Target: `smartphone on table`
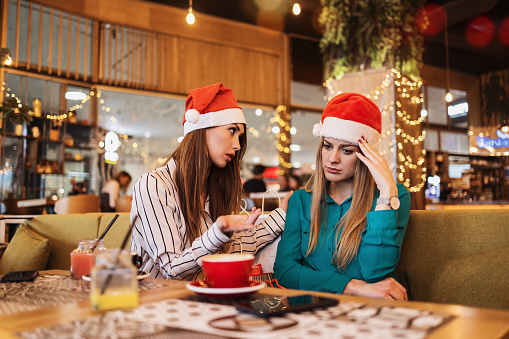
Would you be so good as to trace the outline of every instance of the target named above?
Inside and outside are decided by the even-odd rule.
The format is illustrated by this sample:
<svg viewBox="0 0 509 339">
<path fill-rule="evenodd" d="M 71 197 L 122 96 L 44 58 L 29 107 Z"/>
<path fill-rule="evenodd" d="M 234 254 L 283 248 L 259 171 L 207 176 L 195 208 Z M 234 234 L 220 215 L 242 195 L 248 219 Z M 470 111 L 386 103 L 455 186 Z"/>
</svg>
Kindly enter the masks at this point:
<svg viewBox="0 0 509 339">
<path fill-rule="evenodd" d="M 298 296 L 284 297 L 265 296 L 261 298 L 257 299 L 239 301 L 239 302 L 234 305 L 240 311 L 258 315 L 259 316 L 274 316 L 292 312 L 298 312 L 307 311 L 318 308 L 324 308 L 337 305 L 339 301 L 335 299 L 321 297 L 307 294 Z"/>
<path fill-rule="evenodd" d="M 33 282 L 37 277 L 40 273 L 37 271 L 18 271 L 14 272 L 10 272 L 5 275 L 1 278 L 0 277 L 0 282 L 4 283 L 11 282 Z"/>
</svg>

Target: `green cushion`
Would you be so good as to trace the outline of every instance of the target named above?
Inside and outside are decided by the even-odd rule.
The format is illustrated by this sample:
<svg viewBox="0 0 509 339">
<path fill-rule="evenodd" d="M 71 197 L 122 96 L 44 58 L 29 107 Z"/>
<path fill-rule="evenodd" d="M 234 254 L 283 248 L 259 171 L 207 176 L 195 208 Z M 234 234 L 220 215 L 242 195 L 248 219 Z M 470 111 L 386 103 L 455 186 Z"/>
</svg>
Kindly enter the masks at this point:
<svg viewBox="0 0 509 339">
<path fill-rule="evenodd" d="M 50 240 L 52 247 L 49 259 L 48 260 L 47 269 L 60 269 L 69 270 L 70 266 L 70 253 L 77 248 L 79 240 L 88 239 L 94 239 L 98 237 L 99 221 L 101 215 L 75 214 L 64 214 L 60 215 L 51 214 L 39 216 L 31 220 L 29 224 L 31 228 L 43 236 Z"/>
<path fill-rule="evenodd" d="M 108 249 L 119 248 L 125 236 L 128 231 L 130 223 L 130 213 L 125 212 L 123 213 L 119 213 L 118 212 L 119 216 L 108 232 L 104 238 L 104 246 Z M 103 213 L 100 222 L 98 236 L 100 236 L 104 232 L 116 213 Z M 130 239 L 129 238 L 125 248 L 130 248 Z"/>
<path fill-rule="evenodd" d="M 0 274 L 5 274 L 11 271 L 13 271 L 45 270 L 47 264 L 51 249 L 50 241 L 32 230 L 27 225 L 21 224 L 6 249 L 3 256 L 0 259 Z"/>
<path fill-rule="evenodd" d="M 442 303 L 447 303 L 478 307 L 505 309 L 509 309 L 509 295 L 507 285 L 509 281 L 509 245 L 481 253 L 431 264 L 406 267 L 406 275 L 409 285 L 409 294 L 412 300 Z"/>
</svg>

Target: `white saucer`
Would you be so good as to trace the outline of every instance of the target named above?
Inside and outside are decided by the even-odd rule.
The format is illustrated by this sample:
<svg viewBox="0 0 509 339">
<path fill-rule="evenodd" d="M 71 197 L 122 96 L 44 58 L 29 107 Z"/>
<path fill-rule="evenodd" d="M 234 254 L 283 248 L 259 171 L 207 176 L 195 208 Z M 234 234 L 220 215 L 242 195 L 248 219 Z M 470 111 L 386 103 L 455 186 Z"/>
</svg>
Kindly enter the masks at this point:
<svg viewBox="0 0 509 339">
<path fill-rule="evenodd" d="M 255 292 L 265 287 L 265 282 L 256 282 L 254 281 L 250 282 L 250 286 L 235 288 L 214 288 L 208 287 L 206 281 L 197 281 L 195 282 L 191 282 L 185 285 L 188 289 L 196 293 L 203 295 L 217 297 L 229 297 L 240 296 L 250 294 Z"/>
<path fill-rule="evenodd" d="M 141 280 L 140 281 L 148 277 L 149 277 L 149 273 L 145 272 L 142 272 L 137 275 L 137 280 Z M 90 275 L 85 275 L 81 278 L 85 281 L 91 281 L 91 279 Z"/>
</svg>

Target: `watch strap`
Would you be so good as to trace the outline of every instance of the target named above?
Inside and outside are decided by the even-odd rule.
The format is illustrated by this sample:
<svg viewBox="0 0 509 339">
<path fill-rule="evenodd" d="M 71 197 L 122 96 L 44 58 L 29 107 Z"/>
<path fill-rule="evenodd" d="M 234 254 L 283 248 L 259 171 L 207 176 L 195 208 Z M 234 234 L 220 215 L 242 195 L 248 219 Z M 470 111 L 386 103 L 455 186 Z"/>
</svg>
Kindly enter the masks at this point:
<svg viewBox="0 0 509 339">
<path fill-rule="evenodd" d="M 379 204 L 390 205 L 390 198 L 378 198 L 376 202 L 377 206 Z"/>
</svg>

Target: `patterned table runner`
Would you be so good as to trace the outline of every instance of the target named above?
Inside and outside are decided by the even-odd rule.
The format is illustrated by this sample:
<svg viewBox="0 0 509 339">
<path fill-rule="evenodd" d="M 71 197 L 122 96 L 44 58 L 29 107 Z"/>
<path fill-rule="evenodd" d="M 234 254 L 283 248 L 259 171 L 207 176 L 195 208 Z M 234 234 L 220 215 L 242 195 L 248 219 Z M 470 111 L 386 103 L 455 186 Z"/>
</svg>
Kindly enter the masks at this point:
<svg viewBox="0 0 509 339">
<path fill-rule="evenodd" d="M 149 339 L 168 338 L 262 338 L 266 339 L 287 338 L 293 339 L 308 338 L 399 338 L 404 339 L 424 338 L 439 327 L 451 320 L 454 316 L 437 314 L 432 312 L 400 307 L 371 307 L 361 303 L 341 301 L 337 306 L 309 312 L 288 314 L 286 316 L 262 318 L 240 313 L 231 305 L 207 303 L 190 300 L 171 299 L 143 305 L 135 309 L 110 312 L 83 320 L 19 333 L 16 335 L 26 338 L 141 338 Z"/>
<path fill-rule="evenodd" d="M 0 283 L 0 316 L 10 315 L 15 313 L 35 310 L 44 307 L 48 307 L 61 305 L 69 303 L 77 303 L 89 299 L 89 283 L 84 281 L 71 279 L 69 276 L 45 274 L 40 276 L 33 282 L 7 283 Z M 139 287 L 140 291 L 166 286 L 165 285 L 149 282 L 141 281 Z"/>
</svg>

